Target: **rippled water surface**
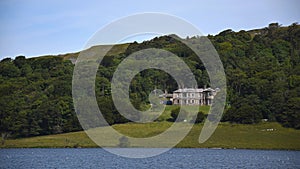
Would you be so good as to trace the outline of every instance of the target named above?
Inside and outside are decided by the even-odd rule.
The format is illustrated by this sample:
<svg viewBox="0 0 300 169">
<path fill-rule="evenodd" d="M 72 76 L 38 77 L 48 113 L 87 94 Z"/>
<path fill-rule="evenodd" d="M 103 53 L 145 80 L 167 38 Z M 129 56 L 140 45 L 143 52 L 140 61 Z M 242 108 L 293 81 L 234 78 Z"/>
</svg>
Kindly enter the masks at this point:
<svg viewBox="0 0 300 169">
<path fill-rule="evenodd" d="M 244 150 L 238 149 L 234 150 L 224 149 L 173 149 L 161 155 L 149 158 L 132 159 L 120 157 L 109 153 L 101 148 L 91 148 L 89 149 L 0 149 L 0 168 L 6 169 L 25 168 L 34 168 L 38 169 L 55 168 L 118 168 L 189 168 L 300 168 L 300 151 L 285 151 L 263 150 Z"/>
</svg>

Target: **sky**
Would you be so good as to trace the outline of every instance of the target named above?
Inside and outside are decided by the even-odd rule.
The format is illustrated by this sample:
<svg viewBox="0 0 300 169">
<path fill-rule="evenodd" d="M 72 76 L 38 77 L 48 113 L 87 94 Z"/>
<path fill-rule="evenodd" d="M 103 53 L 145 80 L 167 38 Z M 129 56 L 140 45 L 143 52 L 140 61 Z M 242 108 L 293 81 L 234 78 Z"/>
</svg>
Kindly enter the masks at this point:
<svg viewBox="0 0 300 169">
<path fill-rule="evenodd" d="M 300 13 L 299 11 L 300 1 L 296 0 L 209 0 L 205 1 L 197 0 L 153 0 L 149 1 L 135 0 L 120 1 L 112 0 L 103 1 L 101 0 L 94 1 L 58 0 L 0 0 L 0 59 L 8 57 L 13 58 L 20 55 L 31 57 L 46 55 L 50 54 L 53 55 L 81 51 L 86 43 L 93 34 L 113 21 L 134 14 L 148 12 L 153 12 L 169 14 L 179 17 L 189 22 L 195 26 L 205 35 L 210 34 L 214 35 L 224 30 L 229 29 L 236 31 L 267 27 L 269 23 L 277 22 L 285 26 L 289 25 L 296 22 L 300 23 Z"/>
</svg>

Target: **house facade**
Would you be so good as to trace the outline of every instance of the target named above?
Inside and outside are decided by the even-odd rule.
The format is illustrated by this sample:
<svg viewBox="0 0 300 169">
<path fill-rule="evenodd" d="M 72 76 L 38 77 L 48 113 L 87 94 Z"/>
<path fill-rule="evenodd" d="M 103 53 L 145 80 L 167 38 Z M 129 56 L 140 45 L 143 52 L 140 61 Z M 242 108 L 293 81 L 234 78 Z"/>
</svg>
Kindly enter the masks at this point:
<svg viewBox="0 0 300 169">
<path fill-rule="evenodd" d="M 173 96 L 171 100 L 172 100 L 173 104 L 178 105 L 211 105 L 215 95 L 216 95 L 217 91 L 211 88 L 207 88 L 203 89 L 202 88 L 198 89 L 194 88 L 182 88 L 184 89 L 179 89 L 173 92 Z"/>
</svg>

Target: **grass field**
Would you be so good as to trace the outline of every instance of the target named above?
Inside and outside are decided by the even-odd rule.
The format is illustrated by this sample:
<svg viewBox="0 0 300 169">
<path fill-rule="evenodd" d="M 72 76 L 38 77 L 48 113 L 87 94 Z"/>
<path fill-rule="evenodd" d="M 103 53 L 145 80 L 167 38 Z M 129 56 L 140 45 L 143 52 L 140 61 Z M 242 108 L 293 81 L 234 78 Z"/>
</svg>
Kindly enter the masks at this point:
<svg viewBox="0 0 300 169">
<path fill-rule="evenodd" d="M 247 125 L 223 123 L 220 124 L 214 134 L 205 143 L 201 144 L 198 143 L 198 138 L 203 124 L 194 125 L 190 133 L 175 147 L 186 148 L 233 148 L 256 149 L 279 149 L 300 150 L 300 130 L 297 130 L 289 128 L 283 128 L 280 124 L 271 122 L 267 122 L 254 125 Z M 42 147 L 99 147 L 83 132 L 73 132 L 71 133 L 25 138 L 10 140 L 6 140 L 5 144 L 0 146 L 2 148 L 19 148 Z M 171 126 L 172 122 L 155 122 L 142 124 L 133 123 L 113 125 L 113 127 L 121 133 L 133 137 L 147 137 L 156 135 L 162 132 Z M 118 140 L 114 142 L 109 142 L 108 146 L 110 147 L 117 146 Z M 101 129 L 106 131 L 106 126 Z M 157 147 L 161 147 L 158 144 Z"/>
<path fill-rule="evenodd" d="M 171 118 L 171 111 L 174 109 L 178 108 L 180 106 L 174 105 L 166 105 L 164 112 L 161 114 L 157 120 L 157 121 L 162 122 L 162 121 L 166 121 Z M 199 107 L 199 111 L 201 111 L 205 114 L 208 114 L 210 107 L 211 106 L 195 106 L 195 107 Z M 194 107 L 192 106 L 186 106 L 188 107 L 184 107 L 184 109 L 193 109 Z"/>
</svg>

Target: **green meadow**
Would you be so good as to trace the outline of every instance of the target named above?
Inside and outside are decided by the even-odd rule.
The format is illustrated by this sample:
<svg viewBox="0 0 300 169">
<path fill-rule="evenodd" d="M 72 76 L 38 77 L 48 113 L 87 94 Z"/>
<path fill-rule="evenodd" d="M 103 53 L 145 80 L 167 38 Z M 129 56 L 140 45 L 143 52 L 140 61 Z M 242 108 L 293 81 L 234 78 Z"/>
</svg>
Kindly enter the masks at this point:
<svg viewBox="0 0 300 169">
<path fill-rule="evenodd" d="M 196 124 L 185 138 L 175 146 L 178 148 L 232 148 L 255 149 L 277 149 L 300 150 L 300 130 L 282 127 L 279 123 L 267 122 L 253 125 L 220 123 L 213 135 L 204 143 L 200 144 L 198 140 L 203 124 Z M 62 134 L 42 136 L 7 140 L 1 148 L 54 148 L 77 147 L 99 147 L 82 131 L 76 132 Z M 132 123 L 113 125 L 113 128 L 123 134 L 128 136 L 141 138 L 142 137 L 147 137 L 156 135 L 164 131 L 172 125 L 172 122 L 155 122 L 142 124 Z M 119 144 L 118 139 L 114 142 L 109 142 L 105 147 L 113 147 Z M 102 127 L 101 130 L 105 131 L 108 127 Z M 136 145 L 129 145 L 134 147 Z M 161 147 L 158 144 L 157 147 Z"/>
</svg>

